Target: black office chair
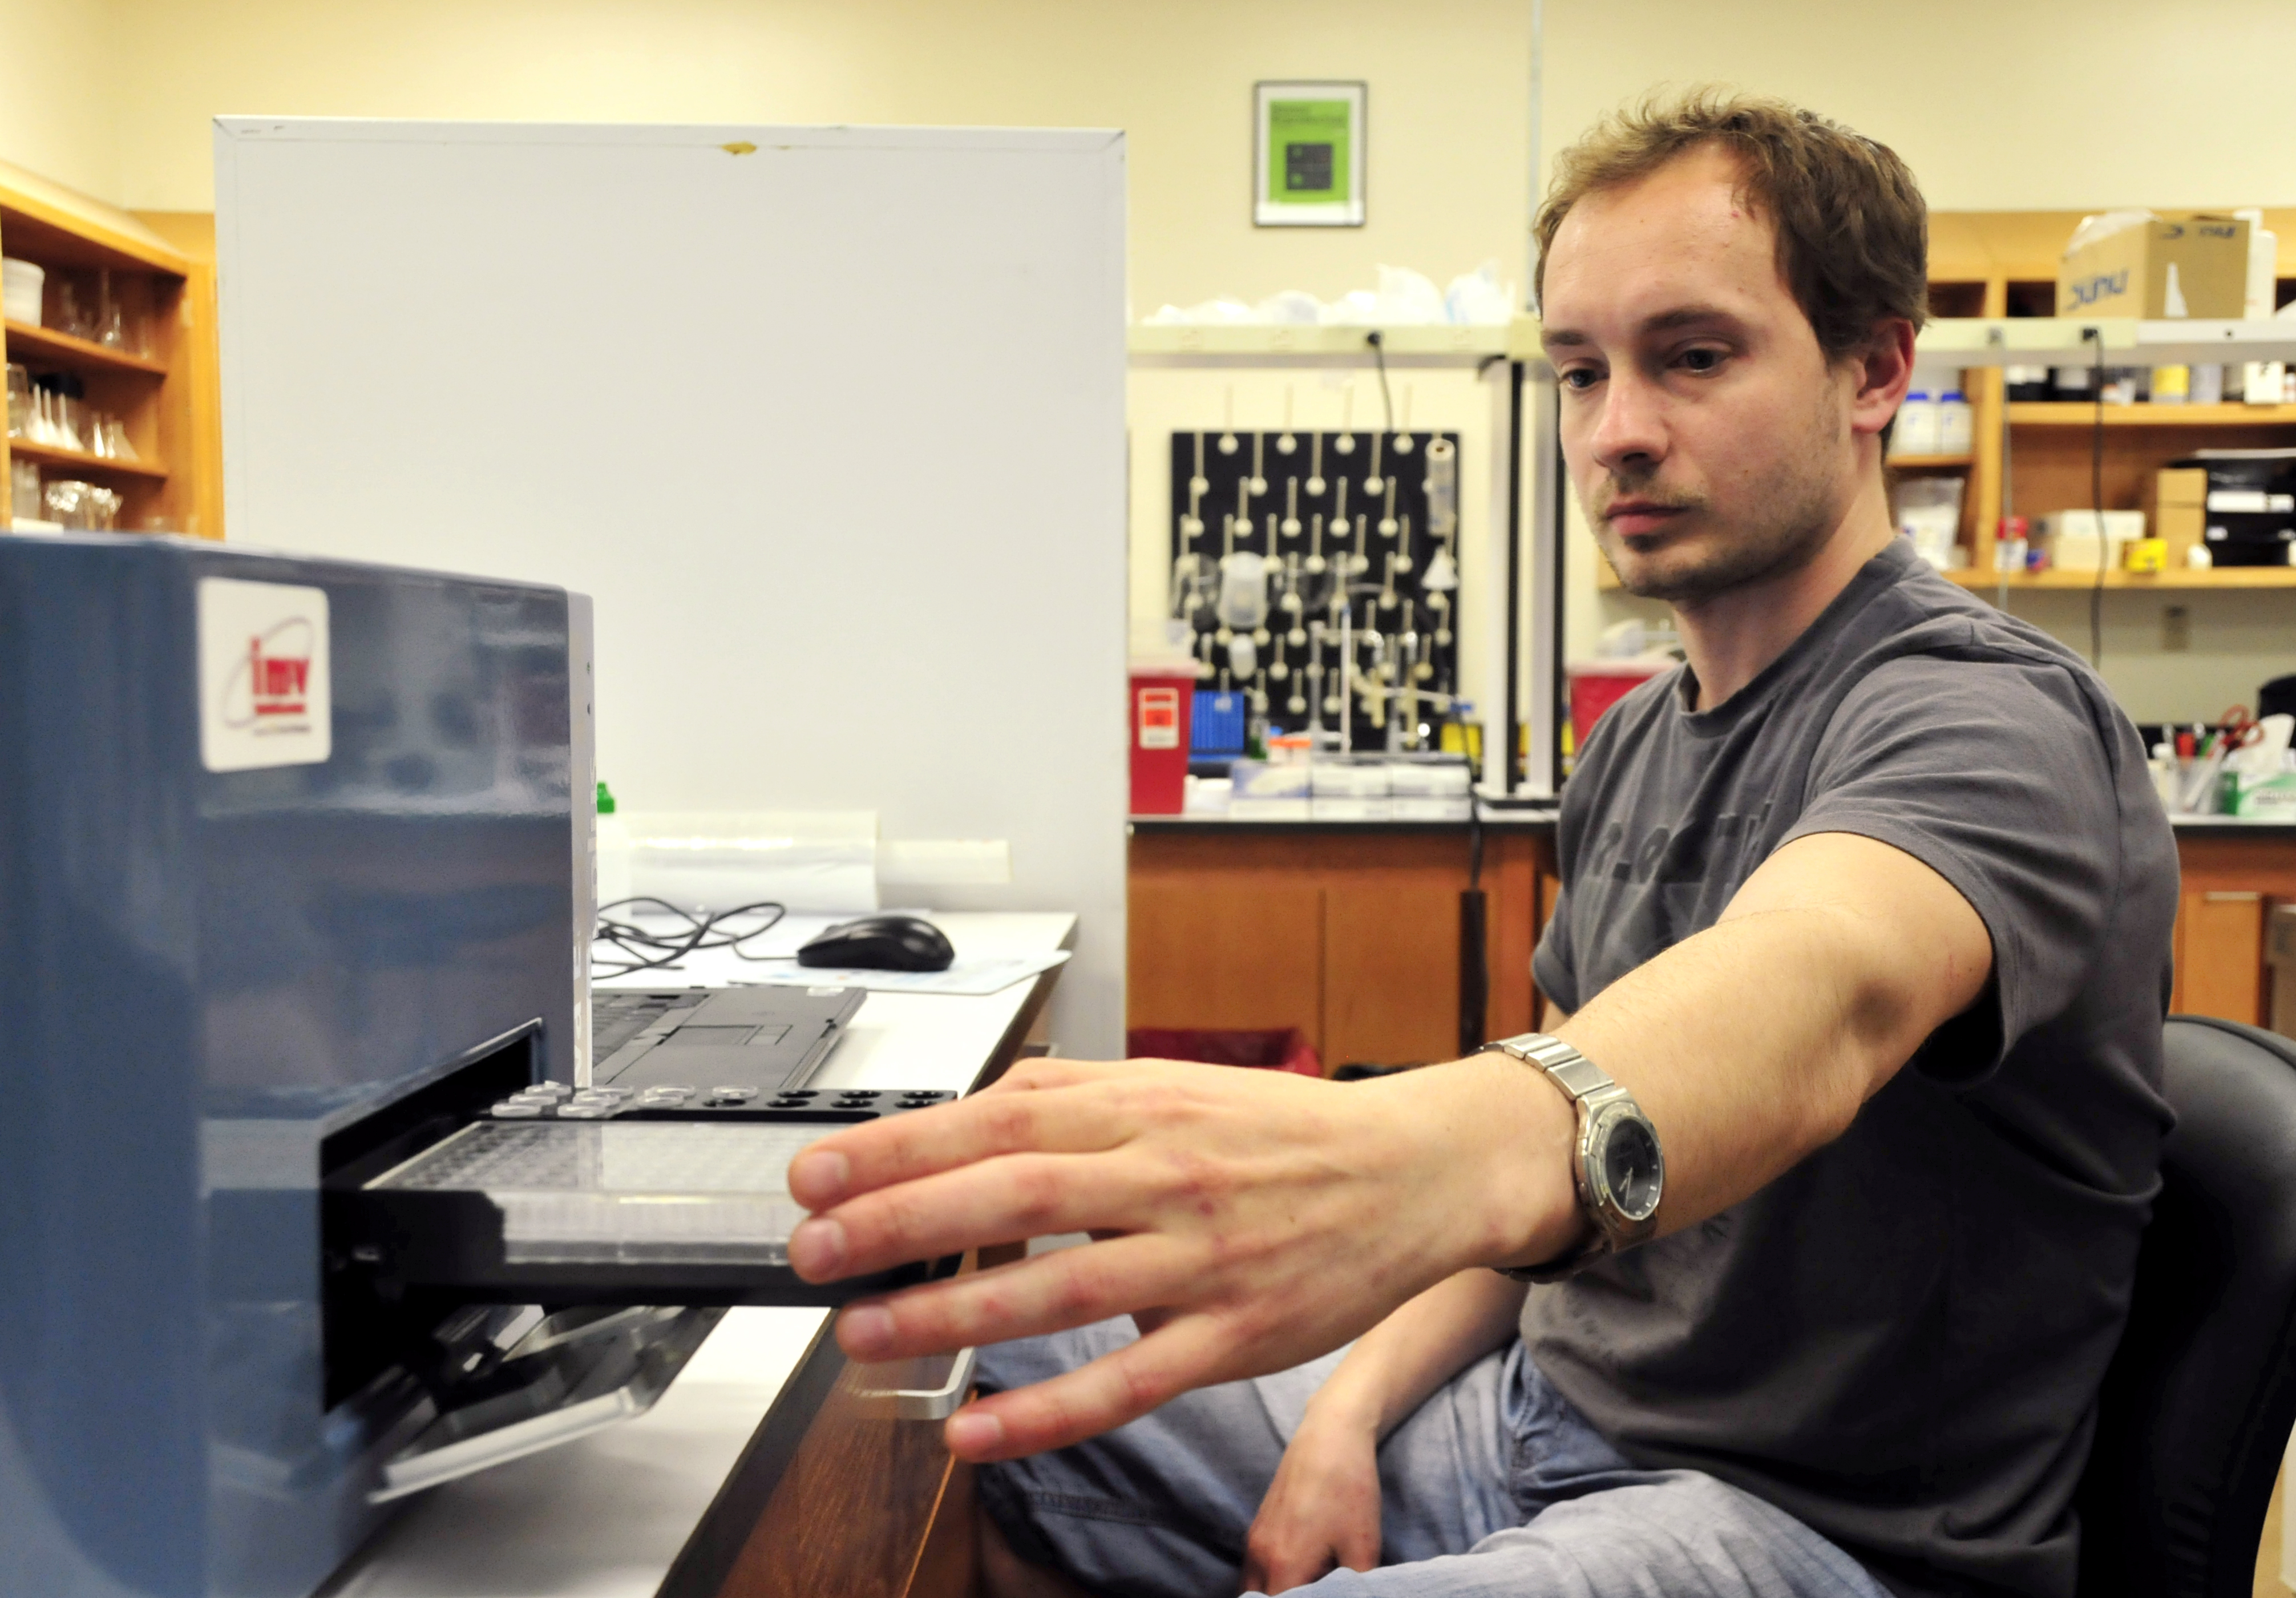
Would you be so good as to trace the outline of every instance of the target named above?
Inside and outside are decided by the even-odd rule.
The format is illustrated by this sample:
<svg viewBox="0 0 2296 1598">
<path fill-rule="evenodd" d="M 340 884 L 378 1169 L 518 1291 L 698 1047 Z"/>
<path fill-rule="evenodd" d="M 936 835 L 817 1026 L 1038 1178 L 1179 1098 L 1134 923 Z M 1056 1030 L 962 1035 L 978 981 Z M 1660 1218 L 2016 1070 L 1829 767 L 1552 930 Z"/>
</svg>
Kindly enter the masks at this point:
<svg viewBox="0 0 2296 1598">
<path fill-rule="evenodd" d="M 2250 1598 L 2263 1519 L 2296 1415 L 2296 1043 L 2255 1028 L 2206 1017 L 2174 1017 L 2166 1026 L 2166 1091 L 2179 1120 L 2165 1148 L 2161 1192 L 2141 1248 L 2129 1323 L 2103 1386 L 2095 1445 L 2079 1491 L 2083 1538 L 2079 1592 L 2087 1598 L 2143 1594 L 2148 1598 Z"/>
</svg>

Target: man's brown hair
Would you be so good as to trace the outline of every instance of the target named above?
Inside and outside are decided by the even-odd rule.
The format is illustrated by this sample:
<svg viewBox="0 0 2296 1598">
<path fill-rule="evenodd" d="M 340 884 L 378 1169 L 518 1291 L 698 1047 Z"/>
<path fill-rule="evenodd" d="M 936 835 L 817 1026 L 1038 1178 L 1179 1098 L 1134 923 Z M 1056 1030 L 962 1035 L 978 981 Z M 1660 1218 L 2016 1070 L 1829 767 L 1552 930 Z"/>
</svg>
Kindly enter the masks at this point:
<svg viewBox="0 0 2296 1598">
<path fill-rule="evenodd" d="M 1741 195 L 1775 227 L 1780 274 L 1808 318 L 1826 357 L 1837 360 L 1866 348 L 1882 320 L 1905 317 L 1918 330 L 1926 317 L 1926 205 L 1913 175 L 1895 152 L 1840 124 L 1779 99 L 1704 86 L 1673 95 L 1654 94 L 1607 117 L 1562 152 L 1533 227 L 1538 255 L 1533 283 L 1543 301 L 1544 267 L 1555 234 L 1573 205 L 1588 194 L 1636 181 L 1693 148 L 1710 144 L 1727 152 L 1741 166 Z"/>
</svg>

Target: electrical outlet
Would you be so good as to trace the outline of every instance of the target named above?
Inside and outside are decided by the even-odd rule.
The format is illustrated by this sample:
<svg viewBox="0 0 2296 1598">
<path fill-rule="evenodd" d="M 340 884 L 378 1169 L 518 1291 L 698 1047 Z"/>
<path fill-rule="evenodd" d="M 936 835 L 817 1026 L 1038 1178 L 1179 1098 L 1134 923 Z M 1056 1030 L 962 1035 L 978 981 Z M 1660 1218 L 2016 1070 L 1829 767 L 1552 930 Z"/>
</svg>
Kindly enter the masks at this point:
<svg viewBox="0 0 2296 1598">
<path fill-rule="evenodd" d="M 2191 625 L 2189 609 L 2181 604 L 2164 606 L 2161 614 L 2161 648 L 2164 652 L 2185 652 L 2191 649 Z"/>
</svg>

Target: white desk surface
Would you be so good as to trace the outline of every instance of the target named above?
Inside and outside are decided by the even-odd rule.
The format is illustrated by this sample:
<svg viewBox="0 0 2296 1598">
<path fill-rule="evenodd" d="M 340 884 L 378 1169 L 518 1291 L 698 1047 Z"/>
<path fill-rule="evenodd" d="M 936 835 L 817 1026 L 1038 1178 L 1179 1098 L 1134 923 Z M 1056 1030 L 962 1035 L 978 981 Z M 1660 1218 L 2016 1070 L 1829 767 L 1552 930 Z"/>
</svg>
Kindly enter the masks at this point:
<svg viewBox="0 0 2296 1598">
<path fill-rule="evenodd" d="M 730 1311 L 663 1396 L 644 1415 L 595 1434 L 422 1493 L 356 1556 L 329 1590 L 332 1598 L 651 1598 L 828 1315 L 823 1309 L 739 1308 Z M 1033 978 L 987 997 L 870 993 L 818 1078 L 825 1085 L 969 1087 L 1034 990 Z M 1064 946 L 1077 918 L 1066 913 L 933 913 L 962 960 L 1040 952 Z M 720 951 L 689 958 L 679 971 L 648 971 L 599 984 L 627 987 L 719 986 L 742 979 L 743 961 Z"/>
</svg>

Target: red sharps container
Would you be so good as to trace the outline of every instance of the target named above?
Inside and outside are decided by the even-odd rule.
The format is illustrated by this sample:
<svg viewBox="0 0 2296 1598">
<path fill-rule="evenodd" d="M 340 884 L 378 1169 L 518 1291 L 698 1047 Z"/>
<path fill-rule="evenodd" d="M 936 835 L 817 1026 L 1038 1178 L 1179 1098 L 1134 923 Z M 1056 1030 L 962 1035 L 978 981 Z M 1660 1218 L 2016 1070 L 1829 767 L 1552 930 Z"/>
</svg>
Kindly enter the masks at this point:
<svg viewBox="0 0 2296 1598">
<path fill-rule="evenodd" d="M 1191 713 L 1196 680 L 1193 660 L 1153 656 L 1134 658 L 1129 673 L 1129 718 L 1130 811 L 1136 815 L 1170 815 L 1183 812 L 1191 739 Z"/>
</svg>

